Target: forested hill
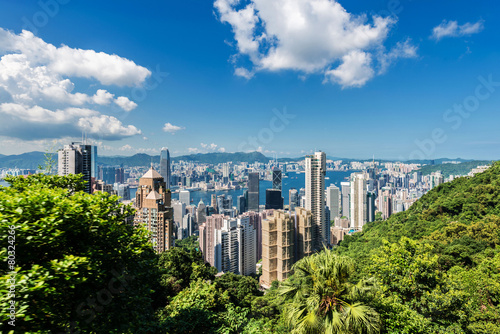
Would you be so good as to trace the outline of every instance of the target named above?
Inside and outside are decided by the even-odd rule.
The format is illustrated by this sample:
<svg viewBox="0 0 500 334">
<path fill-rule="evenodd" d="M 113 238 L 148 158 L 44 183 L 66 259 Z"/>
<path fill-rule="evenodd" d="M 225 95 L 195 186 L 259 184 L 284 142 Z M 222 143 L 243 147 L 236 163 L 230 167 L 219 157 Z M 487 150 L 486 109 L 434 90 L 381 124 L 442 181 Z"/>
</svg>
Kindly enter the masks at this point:
<svg viewBox="0 0 500 334">
<path fill-rule="evenodd" d="M 362 231 L 346 238 L 334 251 L 356 260 L 357 267 L 356 276 L 360 279 L 373 276 L 380 286 L 379 295 L 374 302 L 383 322 L 383 333 L 464 333 L 475 334 L 500 333 L 500 163 L 496 162 L 490 169 L 473 177 L 462 177 L 433 189 L 420 199 L 406 212 L 395 214 L 388 219 L 367 224 Z"/>
<path fill-rule="evenodd" d="M 460 177 L 451 182 L 445 183 L 431 190 L 410 207 L 408 211 L 395 214 L 386 220 L 369 223 L 364 227 L 362 232 L 357 233 L 343 242 L 341 248 L 351 248 L 351 250 L 362 248 L 367 251 L 381 245 L 382 238 L 394 243 L 402 237 L 408 237 L 414 239 L 420 239 L 446 226 L 452 222 L 458 222 L 469 224 L 481 220 L 490 215 L 500 215 L 500 162 L 496 162 L 493 166 L 484 172 L 471 177 Z"/>
<path fill-rule="evenodd" d="M 446 163 L 448 164 L 430 165 L 421 166 L 420 170 L 423 175 L 428 175 L 434 172 L 440 171 L 445 178 L 451 175 L 467 175 L 470 171 L 478 166 L 485 165 L 490 165 L 493 161 L 479 160 L 475 160 L 473 161 L 469 161 L 456 164 Z"/>
</svg>

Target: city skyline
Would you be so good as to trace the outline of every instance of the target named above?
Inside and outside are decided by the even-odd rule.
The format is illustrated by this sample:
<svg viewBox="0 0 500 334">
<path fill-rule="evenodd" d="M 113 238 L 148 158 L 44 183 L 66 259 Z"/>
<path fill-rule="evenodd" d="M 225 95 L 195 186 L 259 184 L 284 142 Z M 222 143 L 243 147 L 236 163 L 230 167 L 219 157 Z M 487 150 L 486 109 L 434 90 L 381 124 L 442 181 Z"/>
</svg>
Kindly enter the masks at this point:
<svg viewBox="0 0 500 334">
<path fill-rule="evenodd" d="M 0 154 L 16 154 L 33 151 L 46 151 L 55 139 L 57 146 L 80 139 L 83 131 L 96 144 L 101 156 L 130 155 L 142 152 L 158 156 L 162 147 L 169 147 L 172 157 L 191 153 L 259 151 L 268 156 L 297 157 L 313 153 L 318 146 L 330 156 L 359 159 L 372 157 L 401 160 L 442 158 L 499 159 L 500 139 L 497 133 L 500 77 L 498 70 L 498 8 L 492 0 L 477 3 L 444 1 L 429 8 L 428 4 L 406 1 L 349 3 L 345 1 L 322 0 L 314 2 L 324 10 L 316 11 L 311 1 L 279 0 L 280 6 L 272 6 L 258 0 L 241 1 L 237 8 L 228 0 L 211 1 L 200 4 L 190 1 L 162 4 L 144 2 L 139 6 L 127 3 L 117 5 L 90 2 L 80 3 L 55 0 L 29 4 L 3 2 L 0 14 L 0 91 Z M 291 39 L 286 23 L 295 18 L 278 8 L 289 8 L 302 19 Z"/>
</svg>

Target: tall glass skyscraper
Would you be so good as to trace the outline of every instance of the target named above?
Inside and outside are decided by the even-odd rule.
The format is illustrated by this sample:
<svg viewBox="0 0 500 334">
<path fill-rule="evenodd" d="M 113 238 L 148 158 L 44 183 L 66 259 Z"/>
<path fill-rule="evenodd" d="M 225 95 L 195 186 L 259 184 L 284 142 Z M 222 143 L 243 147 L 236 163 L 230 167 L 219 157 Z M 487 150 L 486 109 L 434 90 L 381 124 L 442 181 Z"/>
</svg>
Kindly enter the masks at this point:
<svg viewBox="0 0 500 334">
<path fill-rule="evenodd" d="M 248 211 L 259 211 L 259 173 L 257 172 L 253 172 L 248 174 L 248 198 L 247 207 Z"/>
<path fill-rule="evenodd" d="M 163 177 L 167 187 L 170 188 L 171 184 L 171 165 L 170 156 L 168 148 L 162 148 L 160 156 L 160 173 L 162 177 Z"/>
</svg>

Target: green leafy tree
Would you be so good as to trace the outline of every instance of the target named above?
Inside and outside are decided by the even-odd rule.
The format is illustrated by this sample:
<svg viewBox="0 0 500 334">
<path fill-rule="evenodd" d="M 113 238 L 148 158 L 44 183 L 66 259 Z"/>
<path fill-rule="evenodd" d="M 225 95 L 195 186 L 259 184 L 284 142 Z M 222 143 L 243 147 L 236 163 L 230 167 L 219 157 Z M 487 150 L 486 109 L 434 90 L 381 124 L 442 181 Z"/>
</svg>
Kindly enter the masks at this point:
<svg viewBox="0 0 500 334">
<path fill-rule="evenodd" d="M 350 280 L 355 269 L 353 260 L 347 257 L 338 256 L 331 251 L 326 250 L 298 261 L 293 267 L 294 275 L 280 286 L 280 292 L 285 298 L 285 316 L 293 329 L 292 333 L 375 333 L 379 331 L 379 317 L 375 310 L 365 303 L 374 288 L 372 279 L 360 281 L 356 284 Z"/>
<path fill-rule="evenodd" d="M 213 280 L 215 275 L 217 272 L 215 268 L 204 262 L 200 251 L 193 250 L 188 251 L 180 247 L 174 247 L 167 251 L 160 254 L 158 261 L 159 270 L 161 271 L 161 285 L 162 285 L 165 298 L 174 296 L 184 289 L 190 286 L 191 282 L 201 279 L 206 280 Z"/>
<path fill-rule="evenodd" d="M 187 251 L 198 251 L 200 250 L 198 237 L 194 235 L 193 235 L 181 240 L 176 241 L 176 247 L 181 247 L 185 249 Z"/>
<path fill-rule="evenodd" d="M 27 332 L 78 333 L 138 333 L 151 331 L 154 326 L 153 293 L 160 279 L 156 269 L 156 256 L 148 240 L 148 236 L 143 229 L 135 229 L 124 222 L 126 217 L 134 213 L 131 208 L 118 204 L 118 197 L 100 193 L 92 196 L 78 190 L 83 183 L 76 177 L 63 177 L 35 175 L 26 178 L 20 177 L 7 179 L 13 186 L 0 189 L 0 254 L 5 259 L 9 253 L 8 230 L 15 230 L 15 281 L 16 331 Z M 2 292 L 0 302 L 2 323 L 0 327 L 1 332 L 7 332 L 10 327 L 6 323 L 9 299 L 5 292 L 10 286 L 11 271 L 4 266 L 0 274 L 0 288 Z"/>
<path fill-rule="evenodd" d="M 227 305 L 229 303 L 229 296 L 227 292 L 223 292 L 216 287 L 215 283 L 210 283 L 200 279 L 193 282 L 174 297 L 170 303 L 160 313 L 160 317 L 162 321 L 162 328 L 168 333 L 216 333 L 219 327 L 223 326 L 223 321 L 219 315 L 226 310 Z"/>
<path fill-rule="evenodd" d="M 217 286 L 224 291 L 228 292 L 232 303 L 239 306 L 244 307 L 250 307 L 252 302 L 255 297 L 263 295 L 259 288 L 259 283 L 255 278 L 248 276 L 237 275 L 233 273 L 229 272 L 217 277 L 215 281 Z"/>
</svg>

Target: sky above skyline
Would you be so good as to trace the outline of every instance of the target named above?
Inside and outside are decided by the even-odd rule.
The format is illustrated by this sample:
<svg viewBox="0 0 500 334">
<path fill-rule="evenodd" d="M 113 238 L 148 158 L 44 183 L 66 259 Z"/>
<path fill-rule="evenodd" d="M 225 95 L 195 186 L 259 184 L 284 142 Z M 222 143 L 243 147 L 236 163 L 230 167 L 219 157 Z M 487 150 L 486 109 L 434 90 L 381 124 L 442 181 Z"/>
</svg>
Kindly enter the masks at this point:
<svg viewBox="0 0 500 334">
<path fill-rule="evenodd" d="M 82 132 L 98 146 L 100 155 L 159 154 L 161 147 L 168 147 L 173 156 L 194 153 L 217 152 L 260 151 L 269 156 L 296 157 L 319 149 L 331 156 L 350 158 L 423 159 L 441 158 L 500 159 L 500 36 L 500 9 L 494 1 L 409 1 L 258 0 L 174 1 L 111 2 L 55 0 L 25 3 L 0 0 L 0 154 L 19 154 L 24 152 L 50 150 L 82 138 Z"/>
</svg>

